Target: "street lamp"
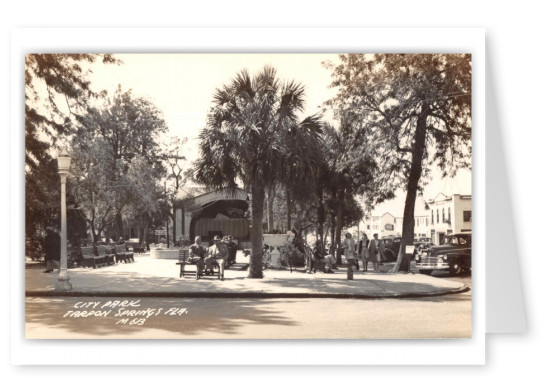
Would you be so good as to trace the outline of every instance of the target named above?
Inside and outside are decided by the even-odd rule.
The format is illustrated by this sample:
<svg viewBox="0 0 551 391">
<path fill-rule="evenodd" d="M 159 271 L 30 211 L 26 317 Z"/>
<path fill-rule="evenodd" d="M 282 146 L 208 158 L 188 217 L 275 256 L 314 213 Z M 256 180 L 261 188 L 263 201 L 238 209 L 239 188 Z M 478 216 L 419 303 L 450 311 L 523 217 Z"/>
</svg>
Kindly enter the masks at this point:
<svg viewBox="0 0 551 391">
<path fill-rule="evenodd" d="M 69 281 L 67 270 L 67 226 L 66 222 L 67 218 L 66 213 L 66 180 L 69 173 L 71 158 L 64 147 L 57 158 L 58 166 L 58 171 L 61 181 L 61 228 L 60 269 L 58 279 L 55 288 L 56 291 L 68 291 L 72 289 L 72 285 Z"/>
</svg>

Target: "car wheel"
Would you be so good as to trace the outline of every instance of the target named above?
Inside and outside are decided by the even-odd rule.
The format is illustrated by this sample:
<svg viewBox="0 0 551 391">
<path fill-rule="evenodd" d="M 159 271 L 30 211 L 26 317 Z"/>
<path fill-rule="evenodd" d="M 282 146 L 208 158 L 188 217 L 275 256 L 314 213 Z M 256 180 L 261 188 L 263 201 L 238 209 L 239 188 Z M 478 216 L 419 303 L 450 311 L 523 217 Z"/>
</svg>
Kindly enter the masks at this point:
<svg viewBox="0 0 551 391">
<path fill-rule="evenodd" d="M 433 270 L 420 270 L 419 272 L 424 275 L 431 275 L 432 271 Z"/>
<path fill-rule="evenodd" d="M 462 272 L 463 271 L 461 266 L 459 263 L 455 262 L 456 263 L 451 264 L 449 272 L 450 272 L 450 275 L 455 276 L 460 275 Z"/>
</svg>

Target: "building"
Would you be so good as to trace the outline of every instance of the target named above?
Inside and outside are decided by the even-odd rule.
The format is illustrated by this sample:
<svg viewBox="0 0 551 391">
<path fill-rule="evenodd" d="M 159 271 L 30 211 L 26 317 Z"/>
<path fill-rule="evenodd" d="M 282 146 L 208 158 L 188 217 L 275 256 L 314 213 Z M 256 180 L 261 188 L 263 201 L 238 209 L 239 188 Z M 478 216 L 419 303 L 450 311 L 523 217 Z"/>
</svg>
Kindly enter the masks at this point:
<svg viewBox="0 0 551 391">
<path fill-rule="evenodd" d="M 455 194 L 448 196 L 440 192 L 434 199 L 427 202 L 429 209 L 429 234 L 434 244 L 441 244 L 446 234 L 471 231 L 472 226 L 471 222 L 472 202 L 472 195 L 465 195 Z"/>
<path fill-rule="evenodd" d="M 236 189 L 232 191 L 225 189 L 207 192 L 187 200 L 175 207 L 175 213 L 176 237 L 183 237 L 192 240 L 196 236 L 201 236 L 204 241 L 210 240 L 216 235 L 230 235 L 241 242 L 250 240 L 250 220 L 248 215 L 249 203 L 248 193 L 241 189 Z"/>
<path fill-rule="evenodd" d="M 471 231 L 471 221 L 472 199 L 471 195 L 454 194 L 449 196 L 439 192 L 435 198 L 426 202 L 420 196 L 416 202 L 414 220 L 414 238 L 430 237 L 433 243 L 438 244 L 443 242 L 445 235 L 453 233 Z M 402 236 L 403 217 L 398 217 L 390 212 L 379 209 L 377 215 L 371 215 L 366 218 L 368 238 L 373 238 L 373 234 L 377 233 L 380 238 L 387 236 Z M 398 205 L 403 208 L 403 204 Z M 398 210 L 397 206 L 393 210 Z"/>
<path fill-rule="evenodd" d="M 403 217 L 395 217 L 387 212 L 380 216 L 372 216 L 368 218 L 367 229 L 368 237 L 372 238 L 376 232 L 380 238 L 387 236 L 402 236 L 403 221 Z M 428 216 L 425 212 L 415 216 L 414 221 L 415 226 L 414 233 L 414 238 L 426 237 L 428 234 Z"/>
<path fill-rule="evenodd" d="M 374 234 L 378 234 L 380 239 L 382 236 L 398 235 L 398 219 L 391 214 L 386 212 L 380 216 L 371 216 L 368 218 L 367 229 L 367 234 L 369 238 L 372 238 Z"/>
</svg>

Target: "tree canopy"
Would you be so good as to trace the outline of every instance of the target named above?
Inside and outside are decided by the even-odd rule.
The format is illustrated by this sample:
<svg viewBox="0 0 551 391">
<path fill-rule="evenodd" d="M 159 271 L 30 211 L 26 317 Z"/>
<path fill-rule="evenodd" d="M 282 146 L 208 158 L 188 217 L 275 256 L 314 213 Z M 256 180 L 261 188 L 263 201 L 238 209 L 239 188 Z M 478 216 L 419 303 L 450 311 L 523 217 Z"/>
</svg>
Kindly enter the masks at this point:
<svg viewBox="0 0 551 391">
<path fill-rule="evenodd" d="M 310 116 L 300 121 L 299 114 L 303 111 L 305 99 L 304 86 L 294 81 L 285 82 L 279 79 L 275 68 L 267 66 L 252 77 L 246 69 L 237 74 L 233 80 L 215 91 L 213 105 L 208 117 L 207 125 L 200 135 L 200 156 L 195 165 L 195 176 L 200 182 L 220 188 L 225 187 L 236 188 L 238 179 L 251 188 L 252 198 L 252 254 L 249 278 L 262 278 L 262 228 L 265 188 L 280 180 L 284 180 L 284 175 L 293 164 L 299 167 L 314 167 L 318 155 L 309 152 L 307 143 L 303 145 L 306 150 L 298 156 L 296 145 L 292 145 L 296 133 L 309 136 L 311 143 L 316 142 L 320 126 L 318 117 Z"/>
<path fill-rule="evenodd" d="M 25 58 L 25 219 L 26 255 L 39 259 L 43 253 L 42 240 L 45 226 L 59 210 L 59 178 L 57 174 L 56 163 L 51 154 L 56 148 L 60 139 L 69 135 L 72 124 L 85 109 L 89 98 L 99 95 L 91 90 L 89 78 L 90 73 L 88 65 L 100 61 L 107 64 L 119 63 L 111 54 L 28 54 Z"/>
<path fill-rule="evenodd" d="M 73 169 L 75 184 L 74 192 L 79 203 L 84 209 L 95 239 L 107 226 L 114 225 L 117 237 L 122 235 L 122 218 L 144 220 L 148 222 L 159 209 L 157 199 L 161 193 L 156 182 L 165 172 L 158 160 L 160 155 L 159 136 L 168 130 L 160 112 L 151 102 L 133 95 L 132 91 L 123 92 L 119 87 L 112 98 L 100 102 L 99 107 L 91 107 L 74 131 L 73 146 Z"/>
<path fill-rule="evenodd" d="M 373 55 L 352 54 L 340 56 L 340 64 L 328 64 L 333 72 L 333 86 L 338 88 L 338 94 L 330 103 L 335 112 L 354 127 L 354 137 L 362 141 L 354 153 L 361 155 L 368 154 L 376 158 L 378 171 L 373 184 L 365 193 L 375 202 L 390 198 L 399 187 L 407 191 L 404 215 L 402 248 L 396 269 L 408 269 L 409 257 L 402 258 L 404 247 L 413 243 L 413 216 L 417 191 L 423 188 L 421 178 L 429 177 L 431 165 L 436 164 L 444 174 L 453 176 L 458 168 L 470 168 L 471 146 L 471 56 L 467 54 L 379 54 Z"/>
</svg>

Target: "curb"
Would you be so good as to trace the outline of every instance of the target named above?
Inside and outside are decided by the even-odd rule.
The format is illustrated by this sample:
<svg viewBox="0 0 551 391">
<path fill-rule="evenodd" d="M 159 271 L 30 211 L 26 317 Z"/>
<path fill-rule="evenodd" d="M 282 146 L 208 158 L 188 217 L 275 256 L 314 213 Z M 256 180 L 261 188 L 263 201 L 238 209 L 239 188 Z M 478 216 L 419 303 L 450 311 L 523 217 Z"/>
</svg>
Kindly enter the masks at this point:
<svg viewBox="0 0 551 391">
<path fill-rule="evenodd" d="M 65 292 L 61 291 L 25 291 L 25 297 L 86 297 L 90 296 L 97 297 L 141 297 L 164 298 L 268 298 L 266 299 L 281 298 L 324 298 L 347 299 L 371 299 L 394 298 L 416 298 L 442 296 L 450 294 L 457 294 L 470 291 L 470 287 L 464 286 L 463 287 L 432 292 L 420 293 L 394 293 L 372 294 L 348 294 L 326 293 L 281 293 L 259 292 L 213 292 L 209 293 L 205 292 L 138 292 L 134 291 L 124 292 L 96 292 L 74 291 Z"/>
</svg>

